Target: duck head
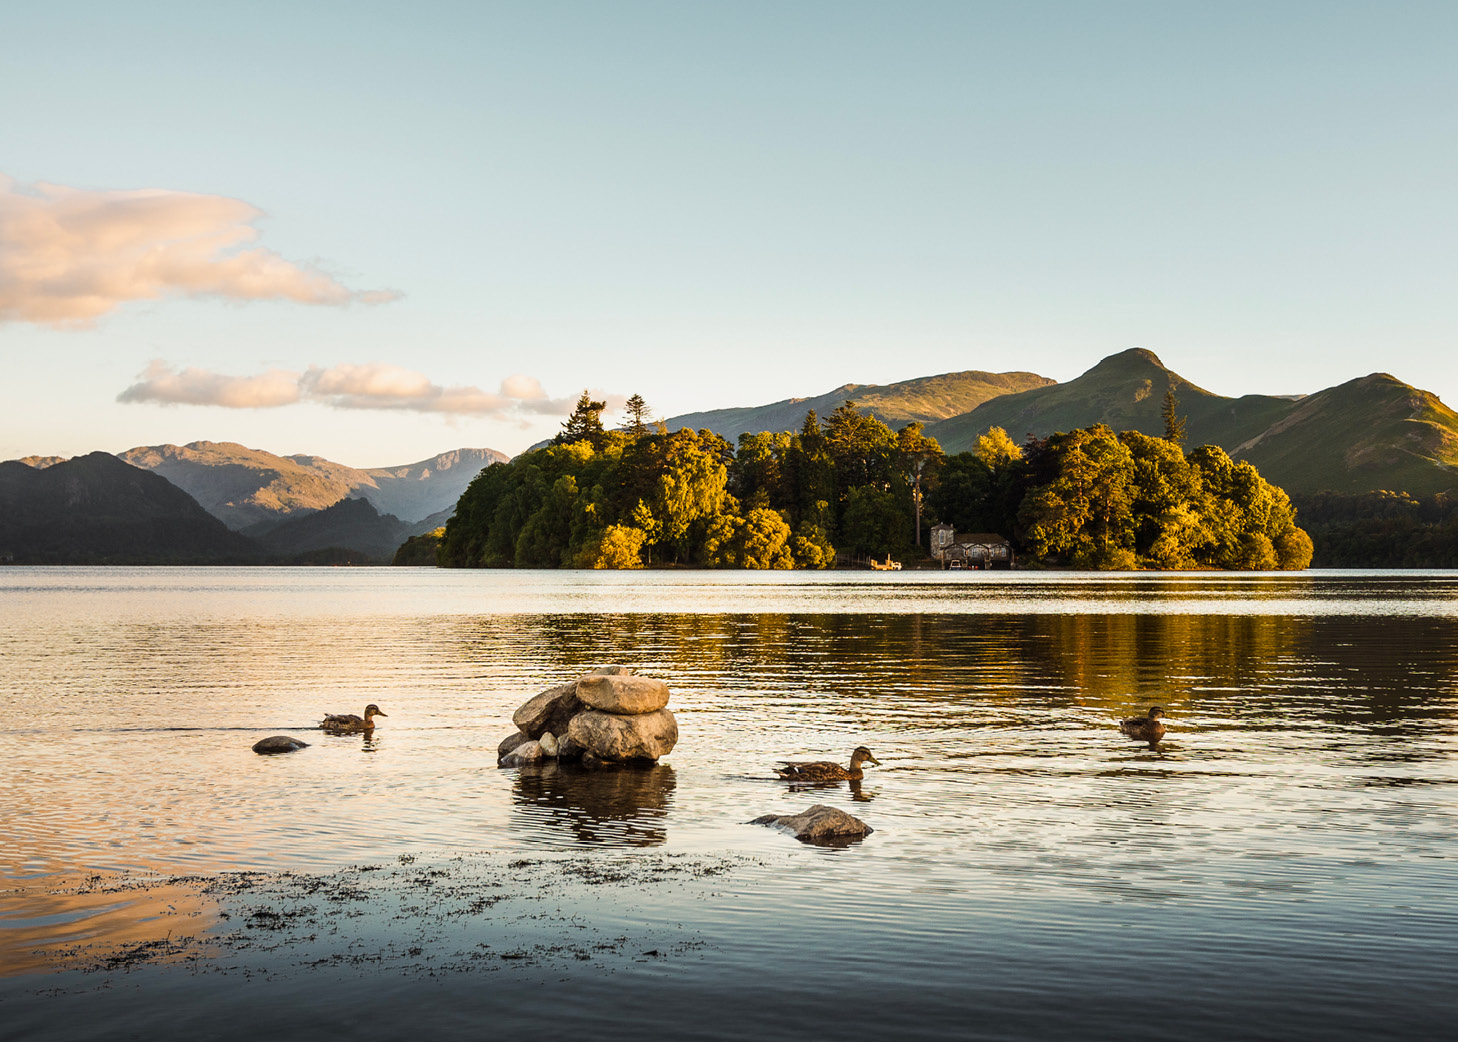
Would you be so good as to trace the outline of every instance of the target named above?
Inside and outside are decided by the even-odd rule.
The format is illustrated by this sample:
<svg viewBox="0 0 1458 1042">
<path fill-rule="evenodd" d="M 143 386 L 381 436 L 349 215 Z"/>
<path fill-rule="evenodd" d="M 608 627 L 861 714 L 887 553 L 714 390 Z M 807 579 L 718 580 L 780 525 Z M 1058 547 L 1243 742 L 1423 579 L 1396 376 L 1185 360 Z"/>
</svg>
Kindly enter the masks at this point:
<svg viewBox="0 0 1458 1042">
<path fill-rule="evenodd" d="M 375 716 L 382 716 L 387 717 L 388 715 L 381 710 L 378 706 L 372 703 L 366 706 L 364 714 L 366 721 Z"/>
<path fill-rule="evenodd" d="M 880 761 L 875 758 L 868 748 L 861 746 L 855 749 L 851 755 L 851 765 L 853 769 L 863 763 L 867 762 L 880 767 Z"/>
</svg>

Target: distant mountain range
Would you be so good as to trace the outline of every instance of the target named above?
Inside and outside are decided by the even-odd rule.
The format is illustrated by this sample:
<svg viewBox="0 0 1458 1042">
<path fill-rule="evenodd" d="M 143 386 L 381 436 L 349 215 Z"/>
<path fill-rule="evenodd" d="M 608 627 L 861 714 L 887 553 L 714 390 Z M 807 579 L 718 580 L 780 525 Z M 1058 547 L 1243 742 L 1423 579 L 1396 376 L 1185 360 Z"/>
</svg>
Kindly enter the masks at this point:
<svg viewBox="0 0 1458 1042">
<path fill-rule="evenodd" d="M 663 421 L 669 429 L 711 429 L 733 442 L 743 433 L 798 430 L 811 409 L 822 418 L 848 400 L 854 400 L 861 412 L 873 415 L 895 429 L 914 421 L 930 424 L 969 412 L 992 398 L 1056 384 L 1049 378 L 1026 372 L 993 373 L 981 371 L 965 371 L 915 379 L 887 385 L 846 384 L 814 398 L 792 398 L 762 406 L 725 409 L 679 415 Z"/>
<path fill-rule="evenodd" d="M 423 461 L 402 466 L 359 470 L 315 456 L 299 455 L 284 457 L 236 444 L 201 441 L 182 446 L 168 445 L 138 447 L 118 455 L 132 465 L 156 472 L 193 496 L 203 507 L 233 529 L 256 535 L 295 515 L 325 509 L 348 497 L 368 500 L 381 512 L 409 522 L 420 521 L 443 510 L 452 511 L 463 490 L 482 468 L 509 457 L 492 449 L 457 449 Z M 22 462 L 39 462 L 33 457 Z"/>
</svg>

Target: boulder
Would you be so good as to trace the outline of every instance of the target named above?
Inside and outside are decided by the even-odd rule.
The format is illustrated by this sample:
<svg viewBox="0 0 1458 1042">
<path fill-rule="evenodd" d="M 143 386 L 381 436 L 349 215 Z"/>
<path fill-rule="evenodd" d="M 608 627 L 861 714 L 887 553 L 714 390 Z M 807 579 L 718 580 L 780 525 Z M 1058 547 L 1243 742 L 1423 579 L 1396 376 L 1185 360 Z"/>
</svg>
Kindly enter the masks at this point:
<svg viewBox="0 0 1458 1042">
<path fill-rule="evenodd" d="M 678 727 L 671 710 L 664 708 L 650 713 L 628 716 L 618 715 L 592 709 L 584 710 L 572 718 L 567 736 L 593 755 L 607 761 L 655 760 L 671 751 L 678 739 Z"/>
<path fill-rule="evenodd" d="M 559 754 L 559 744 L 558 740 L 552 732 L 549 731 L 542 734 L 540 738 L 537 740 L 542 749 L 543 755 L 552 758 L 556 758 Z"/>
<path fill-rule="evenodd" d="M 281 735 L 275 735 L 263 739 L 252 745 L 252 751 L 259 754 L 273 754 L 290 752 L 308 747 L 308 743 L 289 736 Z"/>
<path fill-rule="evenodd" d="M 610 665 L 608 666 L 600 667 L 589 672 L 586 676 L 601 676 L 632 675 L 633 671 L 630 667 L 619 665 Z"/>
<path fill-rule="evenodd" d="M 504 739 L 498 746 L 498 761 L 509 753 L 523 744 L 531 740 L 529 736 L 519 731 Z"/>
<path fill-rule="evenodd" d="M 561 735 L 557 737 L 559 759 L 573 759 L 580 758 L 586 750 L 568 735 Z"/>
<path fill-rule="evenodd" d="M 760 824 L 775 827 L 789 831 L 799 839 L 810 842 L 824 841 L 869 835 L 874 830 L 863 821 L 839 809 L 824 805 L 814 805 L 797 815 L 765 815 L 752 820 L 750 824 Z"/>
<path fill-rule="evenodd" d="M 587 675 L 577 682 L 576 697 L 590 708 L 621 715 L 640 715 L 654 712 L 663 708 L 669 703 L 670 693 L 666 684 L 653 678 L 629 675 Z"/>
<path fill-rule="evenodd" d="M 570 719 L 584 708 L 576 695 L 577 680 L 546 689 L 522 705 L 513 715 L 513 722 L 528 738 L 535 739 L 545 732 L 550 731 L 555 734 L 565 733 Z"/>
<path fill-rule="evenodd" d="M 544 757 L 543 751 L 540 743 L 532 739 L 520 745 L 503 756 L 499 761 L 499 767 L 515 767 L 540 763 Z"/>
</svg>

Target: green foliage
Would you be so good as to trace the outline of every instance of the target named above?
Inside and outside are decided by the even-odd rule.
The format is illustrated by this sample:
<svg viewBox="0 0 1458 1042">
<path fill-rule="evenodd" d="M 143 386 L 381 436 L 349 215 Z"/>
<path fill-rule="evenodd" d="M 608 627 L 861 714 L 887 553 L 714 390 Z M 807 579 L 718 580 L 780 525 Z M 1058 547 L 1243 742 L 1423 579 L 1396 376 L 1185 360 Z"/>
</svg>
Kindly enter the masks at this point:
<svg viewBox="0 0 1458 1042">
<path fill-rule="evenodd" d="M 1303 527 L 1309 530 L 1317 548 L 1312 563 L 1319 567 L 1393 568 L 1458 568 L 1458 497 L 1443 493 L 1420 497 L 1395 492 L 1383 491 L 1359 494 L 1327 492 L 1298 497 Z"/>
<path fill-rule="evenodd" d="M 396 551 L 391 561 L 393 566 L 405 566 L 428 567 L 437 565 L 437 553 L 445 533 L 445 528 L 441 527 L 427 533 L 409 537 Z"/>
<path fill-rule="evenodd" d="M 669 564 L 722 568 L 829 568 L 841 553 L 876 559 L 914 554 L 918 507 L 963 531 L 1000 532 L 1016 539 L 1023 554 L 1084 568 L 1300 568 L 1309 563 L 1312 547 L 1284 493 L 1218 449 L 1205 445 L 1186 456 L 1174 442 L 1099 425 L 1016 446 L 1002 429 L 987 432 L 971 451 L 947 459 L 915 422 L 895 431 L 846 402 L 823 423 L 810 411 L 798 433 L 744 434 L 736 447 L 709 430 L 614 432 L 562 441 L 483 470 L 465 492 L 440 538 L 437 559 L 445 566 L 627 568 Z"/>
</svg>

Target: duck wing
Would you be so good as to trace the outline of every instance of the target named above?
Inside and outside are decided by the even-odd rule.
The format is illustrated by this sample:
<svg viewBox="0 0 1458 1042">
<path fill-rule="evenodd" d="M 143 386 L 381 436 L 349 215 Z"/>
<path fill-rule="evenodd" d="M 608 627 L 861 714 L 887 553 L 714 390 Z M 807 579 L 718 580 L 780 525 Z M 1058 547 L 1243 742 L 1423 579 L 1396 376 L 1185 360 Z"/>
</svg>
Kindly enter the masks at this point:
<svg viewBox="0 0 1458 1042">
<path fill-rule="evenodd" d="M 829 761 L 802 762 L 798 761 L 782 761 L 780 767 L 776 768 L 776 772 L 781 778 L 794 779 L 813 779 L 839 776 L 845 769 L 838 764 Z"/>
<path fill-rule="evenodd" d="M 332 728 L 363 727 L 365 722 L 361 717 L 351 714 L 327 714 L 321 723 L 321 727 Z"/>
</svg>

